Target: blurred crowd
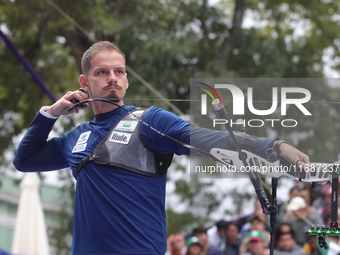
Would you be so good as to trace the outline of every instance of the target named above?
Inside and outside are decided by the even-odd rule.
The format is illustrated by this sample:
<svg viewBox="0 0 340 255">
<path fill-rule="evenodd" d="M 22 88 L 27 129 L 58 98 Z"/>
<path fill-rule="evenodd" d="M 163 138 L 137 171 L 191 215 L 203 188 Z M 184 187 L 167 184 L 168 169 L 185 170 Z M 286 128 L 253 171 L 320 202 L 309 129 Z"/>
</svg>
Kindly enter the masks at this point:
<svg viewBox="0 0 340 255">
<path fill-rule="evenodd" d="M 300 183 L 289 190 L 288 200 L 278 204 L 276 229 L 274 243 L 274 255 L 340 255 L 340 244 L 338 236 L 326 236 L 326 242 L 329 249 L 323 249 L 316 235 L 306 235 L 306 232 L 310 229 L 312 225 L 329 226 L 331 218 L 330 214 L 331 204 L 331 184 L 328 183 L 311 188 L 310 183 Z M 243 217 L 239 217 L 232 221 L 220 220 L 216 222 L 213 226 L 198 226 L 189 233 L 173 234 L 168 237 L 168 247 L 166 255 L 269 255 L 270 235 L 270 218 L 262 212 L 262 207 L 257 199 L 254 205 L 254 213 Z"/>
</svg>

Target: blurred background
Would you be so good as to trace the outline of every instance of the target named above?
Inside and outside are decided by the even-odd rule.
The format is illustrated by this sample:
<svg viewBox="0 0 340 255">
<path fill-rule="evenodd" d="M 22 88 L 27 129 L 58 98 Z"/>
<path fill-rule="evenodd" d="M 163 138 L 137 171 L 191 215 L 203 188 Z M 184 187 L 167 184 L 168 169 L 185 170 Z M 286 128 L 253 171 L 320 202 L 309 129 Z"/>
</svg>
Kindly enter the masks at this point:
<svg viewBox="0 0 340 255">
<path fill-rule="evenodd" d="M 19 184 L 23 176 L 17 173 L 11 162 L 17 145 L 26 129 L 42 105 L 50 105 L 54 97 L 59 98 L 69 90 L 77 90 L 81 55 L 95 41 L 108 40 L 118 45 L 126 55 L 130 87 L 124 103 L 146 107 L 156 105 L 188 119 L 190 112 L 190 78 L 327 78 L 328 82 L 308 87 L 311 93 L 318 96 L 318 102 L 311 100 L 310 105 L 313 109 L 313 121 L 302 122 L 295 131 L 278 127 L 275 133 L 309 155 L 313 161 L 330 162 L 336 161 L 340 152 L 339 119 L 340 78 L 340 0 L 209 0 L 79 0 L 75 1 L 57 0 L 0 0 L 0 176 L 0 248 L 10 251 L 12 246 L 20 189 Z M 194 226 L 201 225 L 209 226 L 219 219 L 231 219 L 252 212 L 255 196 L 253 191 L 246 179 L 240 180 L 241 186 L 234 181 L 190 178 L 187 172 L 188 157 L 176 157 L 169 171 L 167 206 L 168 234 L 190 231 Z M 44 209 L 51 254 L 69 254 L 71 248 L 74 187 L 75 183 L 68 168 L 60 171 L 40 174 L 42 185 L 39 189 Z M 60 119 L 50 136 L 60 135 L 71 129 L 76 124 L 93 117 L 90 110 L 82 114 Z M 295 186 L 292 180 L 284 179 L 280 182 L 279 197 L 282 202 L 288 198 L 288 188 Z M 257 128 L 255 136 L 268 136 L 269 130 Z M 256 93 L 267 94 L 269 89 L 258 87 Z M 23 65 L 24 58 L 33 70 Z M 316 103 L 322 103 L 322 108 L 317 108 Z"/>
</svg>

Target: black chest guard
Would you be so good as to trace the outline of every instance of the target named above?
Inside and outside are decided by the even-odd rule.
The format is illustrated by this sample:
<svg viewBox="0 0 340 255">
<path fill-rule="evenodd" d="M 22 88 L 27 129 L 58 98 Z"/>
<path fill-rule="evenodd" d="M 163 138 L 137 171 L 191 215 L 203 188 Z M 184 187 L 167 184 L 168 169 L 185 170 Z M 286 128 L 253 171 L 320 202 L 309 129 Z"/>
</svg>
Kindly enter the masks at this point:
<svg viewBox="0 0 340 255">
<path fill-rule="evenodd" d="M 92 155 L 89 156 L 80 161 L 76 171 L 76 176 L 81 168 L 89 161 L 93 161 L 98 164 L 105 164 L 118 166 L 143 175 L 153 177 L 161 177 L 167 174 L 167 170 L 171 163 L 173 157 L 172 153 L 165 152 L 154 150 L 146 146 L 142 139 L 140 131 L 140 126 L 141 122 L 136 117 L 129 113 L 119 120 L 111 129 L 104 139 L 97 146 Z M 134 115 L 138 116 L 141 119 L 148 109 L 143 109 L 139 108 L 132 111 Z"/>
</svg>

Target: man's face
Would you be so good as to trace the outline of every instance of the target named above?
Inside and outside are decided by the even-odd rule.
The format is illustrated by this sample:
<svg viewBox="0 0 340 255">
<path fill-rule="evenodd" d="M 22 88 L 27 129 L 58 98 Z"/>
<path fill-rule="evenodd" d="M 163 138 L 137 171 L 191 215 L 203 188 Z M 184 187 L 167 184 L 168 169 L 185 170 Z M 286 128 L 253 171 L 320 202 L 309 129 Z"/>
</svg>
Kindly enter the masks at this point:
<svg viewBox="0 0 340 255">
<path fill-rule="evenodd" d="M 237 240 L 238 234 L 239 232 L 237 226 L 233 225 L 230 225 L 227 230 L 227 239 L 228 243 L 235 243 Z"/>
<path fill-rule="evenodd" d="M 185 244 L 185 241 L 181 239 L 177 238 L 170 243 L 170 244 L 173 251 L 180 252 Z"/>
<path fill-rule="evenodd" d="M 289 195 L 290 199 L 291 199 L 295 197 L 299 196 L 300 192 L 298 189 L 293 189 L 290 193 Z"/>
<path fill-rule="evenodd" d="M 196 233 L 195 236 L 197 236 L 200 240 L 201 245 L 204 247 L 207 245 L 208 241 L 208 235 L 205 233 Z"/>
<path fill-rule="evenodd" d="M 265 230 L 265 226 L 264 222 L 261 221 L 257 219 L 255 219 L 251 222 L 252 226 L 251 224 L 251 230 L 258 230 L 263 231 Z"/>
<path fill-rule="evenodd" d="M 290 251 L 293 247 L 295 245 L 295 241 L 290 234 L 284 234 L 279 238 L 278 242 L 278 246 L 280 250 L 285 251 Z"/>
<path fill-rule="evenodd" d="M 193 255 L 197 255 L 201 254 L 202 248 L 199 244 L 193 244 L 189 246 L 188 249 L 189 253 Z"/>
<path fill-rule="evenodd" d="M 125 66 L 125 59 L 119 52 L 115 51 L 101 51 L 94 56 L 91 60 L 91 67 L 88 73 L 85 76 L 84 74 L 80 76 L 80 81 L 81 85 L 84 90 L 89 92 L 91 98 L 116 98 L 123 99 L 125 95 L 128 84 L 127 76 Z"/>
<path fill-rule="evenodd" d="M 248 245 L 249 252 L 250 252 L 257 255 L 260 254 L 262 254 L 264 251 L 264 242 L 262 241 L 250 241 Z"/>
<path fill-rule="evenodd" d="M 302 209 L 298 209 L 297 211 L 294 211 L 294 214 L 296 218 L 300 220 L 305 218 L 307 216 L 308 212 L 307 208 L 300 208 Z"/>
</svg>

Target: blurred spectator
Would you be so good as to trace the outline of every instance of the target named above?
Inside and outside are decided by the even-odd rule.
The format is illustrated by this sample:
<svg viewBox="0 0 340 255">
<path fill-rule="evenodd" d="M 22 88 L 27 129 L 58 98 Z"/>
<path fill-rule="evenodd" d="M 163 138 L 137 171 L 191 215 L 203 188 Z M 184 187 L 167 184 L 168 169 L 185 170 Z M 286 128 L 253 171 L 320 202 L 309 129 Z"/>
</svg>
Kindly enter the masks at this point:
<svg viewBox="0 0 340 255">
<path fill-rule="evenodd" d="M 217 221 L 214 226 L 207 230 L 208 238 L 210 245 L 217 246 L 222 250 L 226 249 L 225 248 L 226 235 L 227 221 L 223 220 L 219 220 L 221 221 Z"/>
<path fill-rule="evenodd" d="M 300 246 L 295 242 L 294 233 L 292 232 L 281 232 L 279 236 L 278 237 L 278 245 L 274 252 L 275 255 L 306 255 L 306 251 Z"/>
<path fill-rule="evenodd" d="M 327 185 L 327 187 L 324 191 L 324 204 L 318 211 L 318 217 L 320 217 L 323 221 L 320 223 L 328 226 L 330 224 L 324 221 L 326 215 L 330 214 L 331 213 L 332 195 L 332 190 L 331 185 Z"/>
<path fill-rule="evenodd" d="M 200 243 L 202 247 L 202 251 L 200 255 L 223 255 L 223 252 L 219 247 L 215 246 L 209 244 L 207 232 L 205 228 L 196 228 L 192 230 L 192 235 L 197 237 L 200 239 Z"/>
<path fill-rule="evenodd" d="M 297 186 L 293 186 L 289 191 L 289 197 L 287 202 L 281 204 L 279 208 L 278 217 L 278 221 L 282 221 L 283 218 L 286 213 L 287 209 L 287 207 L 292 198 L 299 196 L 299 192 L 300 192 L 298 187 Z"/>
<path fill-rule="evenodd" d="M 262 232 L 257 230 L 253 230 L 248 233 L 249 240 L 246 253 L 241 253 L 241 255 L 267 255 L 269 254 L 269 250 L 267 248 L 264 243 L 264 237 Z"/>
<path fill-rule="evenodd" d="M 330 226 L 331 220 L 331 213 L 328 213 L 324 215 L 323 220 L 325 226 Z M 337 221 L 339 226 L 340 226 L 340 208 L 338 208 L 338 217 Z"/>
<path fill-rule="evenodd" d="M 327 239 L 328 250 L 327 255 L 339 255 L 340 253 L 339 236 L 328 236 Z"/>
<path fill-rule="evenodd" d="M 267 215 L 263 213 L 263 210 L 261 205 L 258 199 L 256 199 L 254 205 L 254 213 L 250 216 L 248 218 L 246 222 L 246 223 L 243 224 L 240 230 L 240 235 L 242 239 L 248 235 L 248 234 L 251 230 L 251 221 L 255 216 L 260 218 L 264 223 L 265 225 L 265 229 L 269 229 L 269 223 Z"/>
<path fill-rule="evenodd" d="M 202 250 L 202 245 L 200 243 L 200 239 L 198 237 L 194 236 L 189 238 L 188 237 L 187 244 L 187 250 L 185 254 L 186 255 L 201 255 Z"/>
<path fill-rule="evenodd" d="M 264 243 L 265 247 L 268 247 L 270 242 L 270 234 L 269 232 L 265 230 L 265 222 L 257 215 L 255 216 L 254 216 L 250 223 L 251 223 L 250 230 L 250 231 L 255 230 L 257 230 L 261 232 L 264 237 Z M 240 254 L 245 253 L 249 243 L 250 239 L 249 235 L 247 235 L 242 238 L 240 248 Z"/>
<path fill-rule="evenodd" d="M 277 228 L 277 231 L 278 233 L 283 232 L 292 232 L 293 230 L 292 226 L 290 226 L 292 225 L 286 222 L 283 222 L 279 223 L 279 224 Z"/>
<path fill-rule="evenodd" d="M 318 220 L 317 211 L 315 207 L 310 205 L 311 198 L 308 190 L 306 188 L 305 190 L 301 190 L 297 200 L 295 196 L 290 202 L 290 204 L 296 204 L 301 203 L 300 204 L 302 205 L 303 202 L 299 203 L 299 200 L 302 201 L 301 199 L 301 197 L 304 201 L 304 206 L 307 210 L 307 213 L 311 219 L 316 219 L 316 222 L 312 222 L 315 224 L 319 224 L 322 223 Z M 296 216 L 291 210 L 287 210 L 285 215 L 282 220 L 284 222 L 289 222 Z M 293 203 L 291 202 L 294 201 Z"/>
<path fill-rule="evenodd" d="M 328 206 L 328 203 L 325 197 L 330 196 L 326 193 L 329 192 L 330 184 L 325 184 L 327 185 L 319 185 L 313 190 L 314 194 L 318 197 L 313 201 L 313 207 L 316 208 L 317 212 L 317 219 L 320 224 L 325 224 L 323 221 L 323 215 L 327 212 L 323 212 L 324 208 Z"/>
<path fill-rule="evenodd" d="M 182 235 L 178 234 L 173 234 L 168 237 L 167 247 L 167 251 L 165 255 L 184 255 L 185 253 L 186 248 L 185 243 L 185 239 Z"/>
<path fill-rule="evenodd" d="M 275 244 L 274 244 L 276 248 L 278 245 L 278 237 L 282 234 L 280 233 L 287 232 L 293 232 L 294 234 L 294 231 L 291 225 L 292 224 L 290 224 L 286 222 L 280 222 L 278 226 L 276 227 L 275 238 Z"/>
<path fill-rule="evenodd" d="M 307 242 L 307 239 L 306 232 L 310 229 L 311 225 L 318 223 L 317 222 L 316 217 L 313 217 L 313 215 L 309 215 L 308 210 L 307 204 L 305 200 L 301 197 L 299 195 L 298 197 L 294 197 L 290 202 L 287 207 L 287 213 L 285 217 L 285 218 L 289 218 L 288 223 L 290 223 L 294 231 L 296 238 L 296 243 L 302 246 Z"/>
<path fill-rule="evenodd" d="M 340 245 L 339 236 L 327 236 L 327 239 L 326 239 L 328 247 L 328 251 L 327 255 L 339 255 L 340 253 Z M 326 226 L 330 226 L 331 219 L 331 215 L 332 214 L 328 213 L 324 216 L 324 222 Z M 338 224 L 339 222 L 339 217 L 338 219 Z M 339 210 L 338 208 L 338 212 L 339 214 Z"/>
<path fill-rule="evenodd" d="M 321 255 L 321 252 L 320 254 L 319 249 L 317 243 L 317 236 L 315 235 L 308 235 L 307 238 L 307 242 L 303 247 L 307 255 Z"/>
<path fill-rule="evenodd" d="M 239 253 L 240 242 L 239 235 L 239 227 L 236 223 L 232 222 L 228 224 L 226 232 L 226 243 L 225 247 L 224 252 L 225 255 L 238 255 Z"/>
<path fill-rule="evenodd" d="M 312 205 L 312 195 L 310 190 L 306 188 L 306 189 L 300 191 L 299 196 L 300 196 L 305 199 L 306 203 L 308 208 L 309 214 L 313 214 L 316 218 L 317 214 L 317 211 L 315 207 L 313 206 Z"/>
</svg>

